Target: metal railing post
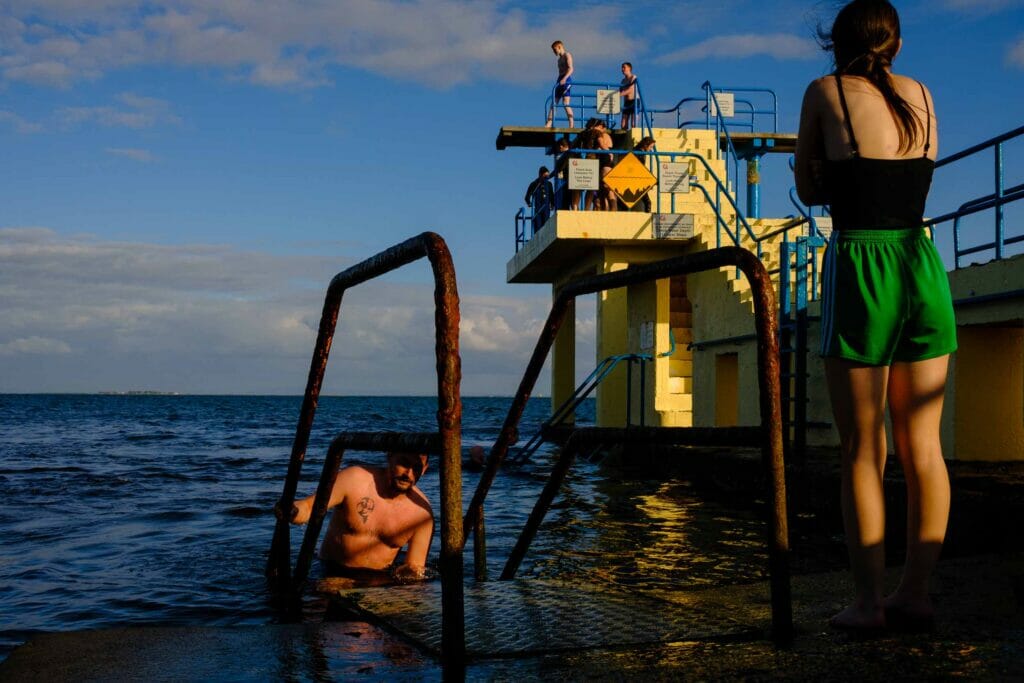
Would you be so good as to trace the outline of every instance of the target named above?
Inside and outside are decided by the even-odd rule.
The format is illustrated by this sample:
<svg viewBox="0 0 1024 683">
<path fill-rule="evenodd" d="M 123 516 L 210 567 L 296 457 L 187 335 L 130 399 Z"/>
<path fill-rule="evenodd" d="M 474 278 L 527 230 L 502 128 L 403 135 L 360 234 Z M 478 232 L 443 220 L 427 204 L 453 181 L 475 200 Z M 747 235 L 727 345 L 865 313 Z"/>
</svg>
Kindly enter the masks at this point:
<svg viewBox="0 0 1024 683">
<path fill-rule="evenodd" d="M 995 251 L 997 260 L 1002 259 L 1003 255 L 1004 237 L 1004 215 L 1002 202 L 1004 187 L 1004 176 L 1002 146 L 1002 142 L 995 144 L 995 181 L 996 187 L 995 196 L 996 200 L 995 211 Z"/>
</svg>

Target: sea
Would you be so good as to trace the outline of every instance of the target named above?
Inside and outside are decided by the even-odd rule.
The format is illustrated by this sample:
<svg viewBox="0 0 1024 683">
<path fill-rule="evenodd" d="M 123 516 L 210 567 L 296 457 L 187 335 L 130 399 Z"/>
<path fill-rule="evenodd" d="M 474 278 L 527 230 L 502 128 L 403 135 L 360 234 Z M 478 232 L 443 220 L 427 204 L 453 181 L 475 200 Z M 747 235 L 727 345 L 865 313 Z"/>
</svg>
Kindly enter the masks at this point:
<svg viewBox="0 0 1024 683">
<path fill-rule="evenodd" d="M 271 511 L 282 490 L 301 402 L 299 396 L 13 395 L 0 395 L 0 658 L 37 634 L 139 625 L 226 626 L 266 624 L 280 621 L 263 575 L 275 521 Z M 519 575 L 652 589 L 756 581 L 766 577 L 765 526 L 758 510 L 708 501 L 687 480 L 638 468 L 580 460 L 574 467 L 520 568 Z M 329 441 L 341 430 L 436 432 L 436 397 L 321 397 L 299 488 L 300 496 L 313 492 Z M 556 452 L 546 445 L 525 464 L 500 471 L 486 503 L 488 568 L 497 577 L 550 472 Z M 512 401 L 502 397 L 463 398 L 463 448 L 493 445 Z M 550 400 L 536 397 L 529 402 L 519 430 L 524 443 L 550 414 Z M 419 485 L 437 506 L 439 502 L 437 466 L 427 470 Z M 383 464 L 383 453 L 349 451 L 343 463 Z M 463 477 L 465 507 L 481 476 L 468 470 Z M 593 423 L 595 406 L 589 400 L 578 410 L 578 424 Z M 472 551 L 466 547 L 467 578 L 472 576 Z M 440 540 L 435 533 L 430 558 L 436 560 Z"/>
</svg>

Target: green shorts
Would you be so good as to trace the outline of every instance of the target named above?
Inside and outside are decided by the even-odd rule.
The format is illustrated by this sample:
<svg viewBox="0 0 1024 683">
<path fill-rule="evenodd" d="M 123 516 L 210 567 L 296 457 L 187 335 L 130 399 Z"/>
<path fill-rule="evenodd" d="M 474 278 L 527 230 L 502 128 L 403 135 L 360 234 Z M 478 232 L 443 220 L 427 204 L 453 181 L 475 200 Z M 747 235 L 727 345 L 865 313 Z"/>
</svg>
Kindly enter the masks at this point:
<svg viewBox="0 0 1024 683">
<path fill-rule="evenodd" d="M 886 366 L 896 362 L 920 361 L 948 354 L 956 350 L 956 326 L 948 280 L 942 261 L 932 241 L 923 228 L 889 230 L 837 230 L 833 232 L 824 259 L 822 285 L 821 355 L 851 360 L 874 366 Z"/>
</svg>

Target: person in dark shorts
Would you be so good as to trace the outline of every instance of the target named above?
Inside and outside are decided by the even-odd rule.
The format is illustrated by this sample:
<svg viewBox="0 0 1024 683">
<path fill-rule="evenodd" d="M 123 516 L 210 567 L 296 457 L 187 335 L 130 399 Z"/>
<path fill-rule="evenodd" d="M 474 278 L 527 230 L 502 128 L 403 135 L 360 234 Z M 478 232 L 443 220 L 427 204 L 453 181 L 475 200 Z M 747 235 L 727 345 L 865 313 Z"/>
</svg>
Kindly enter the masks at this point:
<svg viewBox="0 0 1024 683">
<path fill-rule="evenodd" d="M 632 64 L 629 62 L 623 62 L 621 66 L 621 70 L 623 77 L 618 90 L 621 98 L 621 112 L 620 129 L 630 129 L 635 125 L 636 107 L 636 89 L 637 77 L 632 71 Z"/>
<path fill-rule="evenodd" d="M 567 118 L 569 128 L 574 128 L 574 112 L 570 105 L 572 78 L 574 67 L 572 55 L 566 49 L 562 41 L 557 40 L 552 43 L 551 48 L 558 61 L 558 77 L 554 89 L 553 97 L 546 123 L 546 127 L 552 127 L 555 107 L 558 101 L 562 102 Z"/>
<path fill-rule="evenodd" d="M 615 165 L 614 154 L 610 153 L 597 153 L 601 182 L 601 186 L 594 197 L 593 206 L 595 210 L 615 211 L 617 207 L 617 199 L 612 191 L 605 182 L 605 178 Z M 613 148 L 613 141 L 603 120 L 598 119 L 593 127 L 594 133 L 594 148 L 602 150 L 609 150 Z"/>
<path fill-rule="evenodd" d="M 824 47 L 834 55 L 835 72 L 809 84 L 803 100 L 794 171 L 799 195 L 806 204 L 830 204 L 834 227 L 823 265 L 821 348 L 832 407 L 841 442 L 841 504 L 855 588 L 854 602 L 830 620 L 835 628 L 870 632 L 883 628 L 930 628 L 934 614 L 927 586 L 944 541 L 949 510 L 950 488 L 939 433 L 949 354 L 956 349 L 956 327 L 947 275 L 933 243 L 921 226 L 937 151 L 934 106 L 925 85 L 890 70 L 902 44 L 898 14 L 888 0 L 854 0 L 840 10 L 830 32 L 819 31 Z M 887 452 L 884 413 L 888 404 L 895 450 L 902 464 L 907 488 L 907 554 L 901 582 L 893 593 L 883 598 L 884 530 L 883 474 Z"/>
</svg>

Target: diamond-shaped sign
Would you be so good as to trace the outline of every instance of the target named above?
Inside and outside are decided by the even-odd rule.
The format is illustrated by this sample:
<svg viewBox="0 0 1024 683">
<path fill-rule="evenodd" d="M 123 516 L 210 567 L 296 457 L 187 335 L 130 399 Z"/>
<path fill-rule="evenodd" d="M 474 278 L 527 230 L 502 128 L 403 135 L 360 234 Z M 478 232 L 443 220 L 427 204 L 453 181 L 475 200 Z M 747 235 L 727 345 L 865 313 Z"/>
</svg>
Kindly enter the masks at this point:
<svg viewBox="0 0 1024 683">
<path fill-rule="evenodd" d="M 643 198 L 647 192 L 657 184 L 657 179 L 636 155 L 628 152 L 612 169 L 603 179 L 627 207 L 631 208 Z"/>
</svg>

